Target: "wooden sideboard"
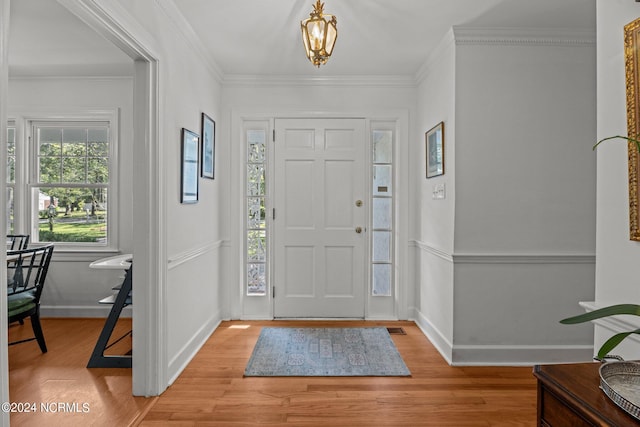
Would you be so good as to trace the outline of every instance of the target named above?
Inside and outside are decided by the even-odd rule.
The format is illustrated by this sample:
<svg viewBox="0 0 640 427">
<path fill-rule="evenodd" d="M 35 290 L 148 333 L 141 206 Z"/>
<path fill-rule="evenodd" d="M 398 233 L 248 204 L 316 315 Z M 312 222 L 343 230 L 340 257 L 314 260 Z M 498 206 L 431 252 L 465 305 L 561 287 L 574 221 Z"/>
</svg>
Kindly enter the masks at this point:
<svg viewBox="0 0 640 427">
<path fill-rule="evenodd" d="M 640 426 L 640 422 L 621 409 L 610 400 L 599 387 L 599 370 L 600 363 L 587 363 L 546 365 L 535 365 L 534 374 L 538 381 L 537 404 L 537 425 L 547 427 L 605 426 L 610 427 L 617 426 L 621 427 Z"/>
</svg>

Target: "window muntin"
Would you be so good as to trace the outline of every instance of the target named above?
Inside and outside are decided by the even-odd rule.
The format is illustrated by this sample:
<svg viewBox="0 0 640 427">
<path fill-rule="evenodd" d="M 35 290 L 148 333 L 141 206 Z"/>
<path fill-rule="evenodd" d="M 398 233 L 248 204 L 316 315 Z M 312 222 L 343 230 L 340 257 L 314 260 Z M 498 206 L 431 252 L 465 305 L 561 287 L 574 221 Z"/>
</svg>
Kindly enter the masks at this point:
<svg viewBox="0 0 640 427">
<path fill-rule="evenodd" d="M 112 155 L 110 121 L 60 121 L 56 122 L 32 122 L 33 145 L 31 149 L 34 167 L 30 184 L 32 242 L 55 242 L 72 245 L 87 246 L 109 246 L 108 196 L 110 192 Z"/>
</svg>

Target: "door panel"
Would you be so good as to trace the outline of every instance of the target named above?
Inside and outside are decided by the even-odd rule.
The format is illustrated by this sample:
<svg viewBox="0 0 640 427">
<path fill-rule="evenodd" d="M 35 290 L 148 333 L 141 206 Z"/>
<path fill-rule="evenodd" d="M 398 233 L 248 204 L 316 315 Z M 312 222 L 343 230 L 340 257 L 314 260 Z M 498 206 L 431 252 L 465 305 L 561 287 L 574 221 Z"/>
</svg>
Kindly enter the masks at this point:
<svg viewBox="0 0 640 427">
<path fill-rule="evenodd" d="M 307 246 L 296 246 L 290 245 L 285 248 L 285 257 L 282 261 L 285 267 L 283 271 L 286 273 L 284 285 L 285 285 L 284 293 L 292 297 L 299 297 L 310 298 L 314 297 L 315 284 L 313 280 L 313 274 L 308 274 L 314 270 L 314 248 Z"/>
<path fill-rule="evenodd" d="M 353 161 L 341 161 L 326 161 L 324 174 L 325 178 L 325 183 L 324 206 L 325 212 L 326 228 L 331 229 L 353 230 L 354 225 L 353 223 L 355 214 L 354 210 L 358 209 L 355 205 L 355 190 L 352 176 L 354 167 Z"/>
<path fill-rule="evenodd" d="M 366 248 L 367 209 L 364 205 L 356 206 L 356 200 L 365 200 L 366 193 L 365 176 L 365 128 L 363 119 L 277 119 L 276 123 L 274 201 L 276 216 L 274 220 L 274 234 L 273 285 L 275 289 L 274 317 L 364 317 Z M 361 227 L 362 232 L 356 233 L 356 227 Z"/>
<path fill-rule="evenodd" d="M 318 208 L 314 204 L 314 195 L 312 186 L 314 178 L 314 162 L 307 160 L 288 160 L 284 162 L 283 170 L 286 185 L 283 189 L 283 204 L 284 210 L 276 209 L 285 213 L 284 222 L 289 230 L 301 229 L 314 230 L 314 210 Z"/>
<path fill-rule="evenodd" d="M 354 273 L 353 269 L 354 263 L 354 250 L 350 247 L 325 247 L 325 257 L 326 263 L 325 274 L 327 286 L 325 295 L 333 297 L 350 297 L 354 292 Z"/>
</svg>

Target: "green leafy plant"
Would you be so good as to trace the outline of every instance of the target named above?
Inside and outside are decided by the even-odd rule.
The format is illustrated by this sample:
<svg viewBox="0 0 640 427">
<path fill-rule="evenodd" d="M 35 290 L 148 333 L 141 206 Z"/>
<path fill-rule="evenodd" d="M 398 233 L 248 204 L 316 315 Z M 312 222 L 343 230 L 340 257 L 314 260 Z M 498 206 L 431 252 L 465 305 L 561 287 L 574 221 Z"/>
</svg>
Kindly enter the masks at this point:
<svg viewBox="0 0 640 427">
<path fill-rule="evenodd" d="M 619 304 L 606 307 L 587 313 L 561 320 L 560 323 L 565 324 L 575 324 L 582 323 L 606 317 L 617 315 L 631 315 L 640 316 L 640 305 L 634 304 Z M 604 343 L 599 350 L 597 356 L 598 359 L 602 359 L 606 356 L 626 338 L 633 334 L 640 334 L 640 329 L 636 329 L 636 330 L 615 334 Z"/>
<path fill-rule="evenodd" d="M 618 315 L 631 315 L 640 316 L 640 305 L 634 304 L 618 304 L 595 310 L 591 312 L 568 318 L 561 320 L 560 323 L 565 324 L 575 324 L 582 323 L 606 317 Z M 636 334 L 640 335 L 640 328 L 632 331 L 622 332 L 614 335 L 605 342 L 600 348 L 597 355 L 597 359 L 603 359 L 626 338 L 632 334 Z M 622 139 L 634 143 L 640 153 L 640 140 L 632 137 L 628 137 L 620 135 L 600 139 L 593 147 L 594 151 L 602 142 L 615 139 Z"/>
</svg>

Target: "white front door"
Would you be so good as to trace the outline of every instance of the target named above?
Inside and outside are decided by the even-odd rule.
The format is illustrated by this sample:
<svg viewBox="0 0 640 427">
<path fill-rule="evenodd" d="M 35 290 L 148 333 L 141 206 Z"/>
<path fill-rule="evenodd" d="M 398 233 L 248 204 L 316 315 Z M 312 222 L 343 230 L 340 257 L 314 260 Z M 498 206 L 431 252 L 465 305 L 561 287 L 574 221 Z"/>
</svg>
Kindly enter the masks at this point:
<svg viewBox="0 0 640 427">
<path fill-rule="evenodd" d="M 365 314 L 367 218 L 365 174 L 365 119 L 276 119 L 275 124 L 275 167 L 274 200 L 275 213 L 273 238 L 274 246 L 273 275 L 274 317 L 347 318 L 363 318 Z"/>
</svg>

